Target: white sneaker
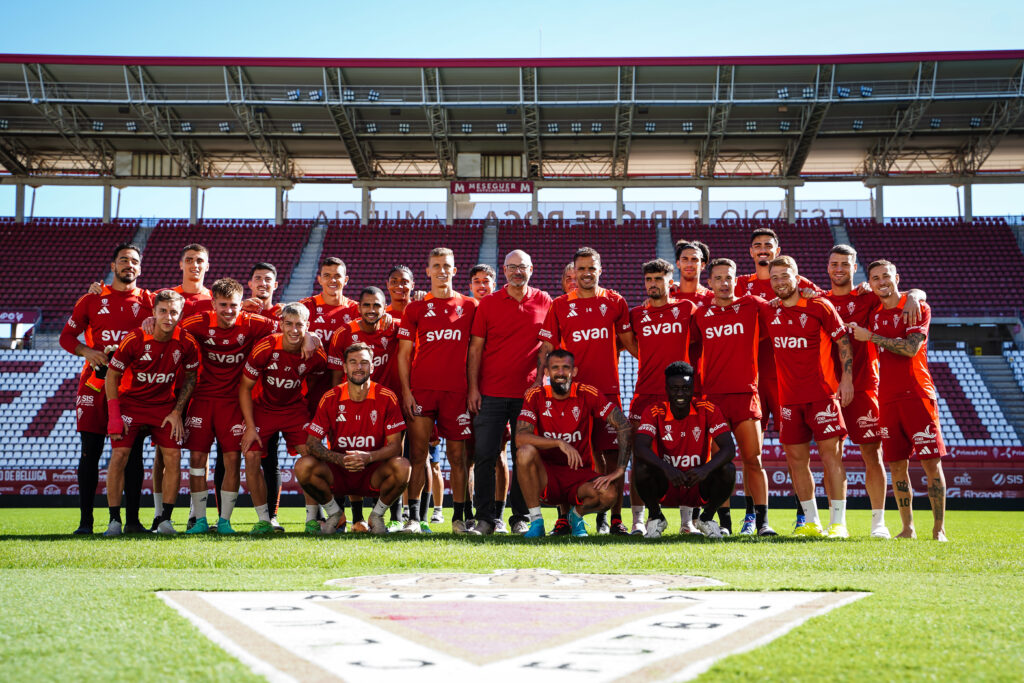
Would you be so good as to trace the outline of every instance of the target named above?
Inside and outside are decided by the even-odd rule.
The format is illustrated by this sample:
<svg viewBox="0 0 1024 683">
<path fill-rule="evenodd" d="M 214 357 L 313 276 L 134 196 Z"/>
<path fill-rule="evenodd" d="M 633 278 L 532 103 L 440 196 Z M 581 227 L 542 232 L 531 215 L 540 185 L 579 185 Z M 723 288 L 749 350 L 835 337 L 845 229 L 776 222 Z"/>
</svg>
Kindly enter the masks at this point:
<svg viewBox="0 0 1024 683">
<path fill-rule="evenodd" d="M 434 511 L 430 520 L 431 523 L 443 523 L 444 519 L 442 510 L 434 510 Z"/>
<path fill-rule="evenodd" d="M 631 535 L 644 535 L 646 532 L 646 526 L 644 522 L 634 521 L 632 528 Z"/>
<path fill-rule="evenodd" d="M 329 535 L 340 533 L 339 526 L 344 514 L 340 511 L 329 516 L 327 520 L 321 523 L 322 534 Z"/>
<path fill-rule="evenodd" d="M 367 520 L 368 527 L 371 533 L 378 535 L 386 535 L 389 531 L 388 526 L 386 525 L 382 516 L 372 512 L 368 515 Z"/>
<path fill-rule="evenodd" d="M 154 533 L 162 535 L 174 535 L 177 533 L 173 526 L 172 522 L 169 520 L 161 521 Z"/>
<path fill-rule="evenodd" d="M 870 537 L 880 539 L 891 539 L 891 535 L 887 527 L 883 526 L 879 526 L 871 530 Z"/>
<path fill-rule="evenodd" d="M 705 521 L 698 519 L 695 524 L 697 528 L 706 538 L 719 539 L 723 538 L 722 530 L 718 523 L 713 520 Z"/>
<path fill-rule="evenodd" d="M 691 519 L 687 519 L 682 521 L 680 528 L 680 534 L 682 535 L 693 534 L 700 535 L 701 531 L 696 527 Z"/>
<path fill-rule="evenodd" d="M 518 520 L 512 524 L 511 529 L 511 533 L 520 535 L 524 534 L 528 531 L 530 527 L 529 523 L 522 520 Z"/>
<path fill-rule="evenodd" d="M 645 526 L 644 538 L 652 539 L 655 538 L 660 538 L 667 527 L 667 522 L 663 519 L 649 519 Z"/>
<path fill-rule="evenodd" d="M 497 520 L 494 526 L 493 534 L 508 534 L 509 530 L 504 520 Z"/>
<path fill-rule="evenodd" d="M 110 521 L 107 529 L 102 535 L 105 537 L 116 537 L 122 535 L 122 522 L 115 520 Z"/>
<path fill-rule="evenodd" d="M 421 525 L 419 521 L 407 520 L 401 528 L 399 532 L 410 533 L 422 533 L 422 529 Z"/>
</svg>

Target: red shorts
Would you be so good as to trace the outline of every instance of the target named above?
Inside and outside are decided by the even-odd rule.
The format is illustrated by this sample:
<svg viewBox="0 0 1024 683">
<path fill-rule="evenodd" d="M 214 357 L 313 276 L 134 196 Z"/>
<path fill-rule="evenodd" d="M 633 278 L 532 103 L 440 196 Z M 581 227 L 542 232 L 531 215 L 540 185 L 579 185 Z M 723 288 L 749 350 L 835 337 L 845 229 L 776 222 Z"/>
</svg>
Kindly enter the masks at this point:
<svg viewBox="0 0 1024 683">
<path fill-rule="evenodd" d="M 812 438 L 817 442 L 833 438 L 843 438 L 847 433 L 838 402 L 834 397 L 807 403 L 786 405 L 781 407 L 780 412 L 781 418 L 780 422 L 779 441 L 785 445 L 808 443 Z"/>
<path fill-rule="evenodd" d="M 86 379 L 91 375 L 91 371 L 80 375 L 76 399 L 76 431 L 100 434 L 107 434 L 108 409 L 104 390 L 96 391 L 86 386 Z"/>
<path fill-rule="evenodd" d="M 757 393 L 749 393 L 709 394 L 705 398 L 720 409 L 727 421 L 731 429 L 735 429 L 737 425 L 747 420 L 755 419 L 760 421 L 762 414 L 760 399 Z"/>
<path fill-rule="evenodd" d="M 767 377 L 762 374 L 759 378 L 758 385 L 758 393 L 761 411 L 761 418 L 762 431 L 766 431 L 769 421 L 769 416 L 774 416 L 775 425 L 776 431 L 781 431 L 781 407 L 779 397 L 777 376 L 774 373 Z"/>
<path fill-rule="evenodd" d="M 296 455 L 296 447 L 304 445 L 307 441 L 308 433 L 304 430 L 308 422 L 305 403 L 301 402 L 284 410 L 277 410 L 269 409 L 257 403 L 253 406 L 254 419 L 258 433 L 266 445 L 266 439 L 279 431 L 283 434 L 290 455 Z M 266 456 L 266 449 L 253 444 L 252 452 L 262 451 L 262 457 Z"/>
<path fill-rule="evenodd" d="M 550 463 L 544 460 L 542 451 L 542 461 L 547 477 L 547 483 L 540 496 L 542 501 L 552 505 L 557 505 L 561 504 L 574 505 L 579 502 L 577 493 L 580 486 L 595 479 L 599 476 L 594 470 L 585 465 L 578 469 L 573 469 L 565 465 Z M 558 451 L 559 455 L 565 456 Z"/>
<path fill-rule="evenodd" d="M 359 472 L 351 472 L 340 466 L 333 463 L 325 463 L 332 473 L 331 491 L 336 497 L 348 495 L 371 497 L 376 496 L 380 491 L 371 486 L 371 477 L 385 461 L 378 461 L 369 465 Z"/>
<path fill-rule="evenodd" d="M 472 435 L 472 420 L 467 408 L 467 395 L 463 393 L 433 390 L 413 390 L 414 398 L 420 409 L 419 416 L 433 419 L 437 427 L 438 434 L 445 439 L 453 441 L 465 441 Z"/>
<path fill-rule="evenodd" d="M 182 443 L 171 436 L 171 427 L 169 423 L 163 426 L 160 425 L 174 407 L 173 403 L 157 406 L 133 402 L 129 400 L 122 400 L 120 406 L 125 429 L 123 437 L 112 441 L 112 448 L 131 448 L 139 433 L 145 430 L 149 432 L 153 444 L 162 448 L 175 449 L 180 449 Z"/>
<path fill-rule="evenodd" d="M 591 439 L 592 449 L 594 453 L 618 449 L 618 434 L 615 428 L 605 420 L 599 420 L 595 419 L 593 423 Z M 621 410 L 621 400 L 619 394 L 607 397 L 612 404 Z"/>
<path fill-rule="evenodd" d="M 879 442 L 881 438 L 879 420 L 880 413 L 878 399 L 876 390 L 854 392 L 854 397 L 850 404 L 842 409 L 843 418 L 851 441 L 856 445 L 875 443 Z"/>
<path fill-rule="evenodd" d="M 699 507 L 709 502 L 701 496 L 699 484 L 687 487 L 669 485 L 668 489 L 661 499 L 660 504 L 667 507 L 677 507 L 681 506 L 692 507 Z"/>
<path fill-rule="evenodd" d="M 215 438 L 224 452 L 239 452 L 241 447 L 241 437 L 245 429 L 245 423 L 237 400 L 201 398 L 193 398 L 190 403 L 187 420 L 185 420 L 186 434 L 184 446 L 191 451 L 209 453 Z"/>
<path fill-rule="evenodd" d="M 646 409 L 653 404 L 667 400 L 667 396 L 663 394 L 656 394 L 640 393 L 633 396 L 630 405 L 628 418 L 635 424 L 640 422 Z"/>
<path fill-rule="evenodd" d="M 904 460 L 914 456 L 919 460 L 946 456 L 946 448 L 940 431 L 937 403 L 934 399 L 911 397 L 885 404 L 881 414 L 881 438 L 883 446 L 883 461 L 888 462 Z"/>
</svg>

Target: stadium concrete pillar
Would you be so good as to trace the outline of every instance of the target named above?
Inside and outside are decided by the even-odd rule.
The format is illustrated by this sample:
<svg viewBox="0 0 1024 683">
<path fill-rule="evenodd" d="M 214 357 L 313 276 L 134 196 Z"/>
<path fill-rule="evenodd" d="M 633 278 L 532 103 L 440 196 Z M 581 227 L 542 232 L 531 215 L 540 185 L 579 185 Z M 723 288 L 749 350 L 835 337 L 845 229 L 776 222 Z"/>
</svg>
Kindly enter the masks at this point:
<svg viewBox="0 0 1024 683">
<path fill-rule="evenodd" d="M 372 208 L 370 196 L 370 189 L 364 186 L 361 190 L 361 202 L 360 225 L 364 226 L 368 225 Z"/>
<path fill-rule="evenodd" d="M 796 219 L 795 200 L 795 189 L 793 186 L 785 188 L 785 210 L 787 222 L 794 223 Z"/>
<path fill-rule="evenodd" d="M 102 209 L 102 219 L 104 224 L 109 224 L 111 220 L 112 190 L 111 185 L 107 184 L 103 186 Z"/>
<path fill-rule="evenodd" d="M 278 185 L 275 189 L 275 225 L 282 225 L 284 221 L 284 188 Z"/>
<path fill-rule="evenodd" d="M 964 196 L 963 211 L 964 221 L 969 224 L 973 222 L 973 212 L 972 189 L 972 184 L 963 184 L 963 198 Z"/>
<path fill-rule="evenodd" d="M 881 224 L 884 220 L 883 186 L 879 185 L 874 188 L 875 191 L 872 209 L 872 217 L 875 222 Z"/>
<path fill-rule="evenodd" d="M 196 225 L 198 221 L 199 207 L 199 187 L 193 184 L 190 188 L 190 210 L 189 225 Z"/>
<path fill-rule="evenodd" d="M 710 215 L 709 187 L 705 185 L 701 187 L 700 208 L 700 220 L 702 225 L 709 225 Z"/>
<path fill-rule="evenodd" d="M 15 221 L 18 223 L 24 223 L 25 213 L 25 183 L 17 183 L 15 187 Z"/>
<path fill-rule="evenodd" d="M 538 197 L 538 190 L 535 183 L 531 195 L 531 202 L 530 223 L 533 227 L 538 225 L 539 204 Z"/>
<path fill-rule="evenodd" d="M 616 207 L 616 214 L 615 225 L 619 226 L 623 225 L 624 213 L 624 207 L 623 196 L 624 188 L 620 186 L 616 188 L 616 199 L 615 203 Z"/>
<path fill-rule="evenodd" d="M 446 226 L 451 226 L 454 224 L 455 208 L 454 194 L 450 190 L 446 190 L 446 215 L 445 222 Z"/>
</svg>

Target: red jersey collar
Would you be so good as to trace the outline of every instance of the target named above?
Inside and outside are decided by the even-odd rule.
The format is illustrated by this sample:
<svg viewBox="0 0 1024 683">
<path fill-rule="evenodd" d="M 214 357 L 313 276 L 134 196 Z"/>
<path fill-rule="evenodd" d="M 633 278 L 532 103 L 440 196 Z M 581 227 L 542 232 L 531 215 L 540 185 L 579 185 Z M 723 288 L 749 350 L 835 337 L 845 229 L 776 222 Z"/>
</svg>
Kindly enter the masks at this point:
<svg viewBox="0 0 1024 683">
<path fill-rule="evenodd" d="M 598 298 L 604 296 L 607 290 L 598 286 L 599 287 L 595 287 L 595 297 L 592 298 Z M 567 296 L 569 301 L 581 298 L 578 294 L 578 288 L 570 292 Z"/>
<path fill-rule="evenodd" d="M 570 390 L 569 394 L 567 398 L 574 398 L 577 396 L 578 382 L 572 382 L 570 385 Z M 564 400 L 553 397 L 553 390 L 550 384 L 548 385 L 544 385 L 544 392 L 546 398 L 555 398 L 555 400 Z"/>
<path fill-rule="evenodd" d="M 339 401 L 343 401 L 350 400 L 349 384 L 347 380 L 339 386 Z M 375 399 L 377 384 L 371 380 L 368 380 L 369 386 L 365 400 L 370 400 Z"/>
</svg>

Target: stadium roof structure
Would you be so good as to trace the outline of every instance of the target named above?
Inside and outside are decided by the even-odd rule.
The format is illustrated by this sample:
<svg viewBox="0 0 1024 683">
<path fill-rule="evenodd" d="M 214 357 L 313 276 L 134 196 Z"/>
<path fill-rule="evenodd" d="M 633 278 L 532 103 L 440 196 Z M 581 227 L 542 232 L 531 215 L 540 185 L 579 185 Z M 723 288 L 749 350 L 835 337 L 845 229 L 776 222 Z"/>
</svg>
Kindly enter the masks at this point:
<svg viewBox="0 0 1024 683">
<path fill-rule="evenodd" d="M 306 59 L 0 55 L 0 163 L 8 172 L 0 181 L 7 184 L 290 185 L 295 182 L 355 182 L 361 186 L 444 186 L 457 177 L 535 180 L 539 186 L 617 186 L 794 185 L 809 180 L 861 180 L 869 184 L 1024 182 L 1024 52 L 1011 51 L 752 57 L 521 59 Z"/>
</svg>

